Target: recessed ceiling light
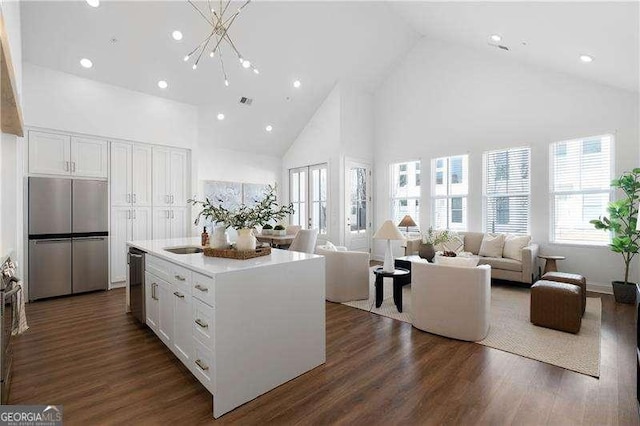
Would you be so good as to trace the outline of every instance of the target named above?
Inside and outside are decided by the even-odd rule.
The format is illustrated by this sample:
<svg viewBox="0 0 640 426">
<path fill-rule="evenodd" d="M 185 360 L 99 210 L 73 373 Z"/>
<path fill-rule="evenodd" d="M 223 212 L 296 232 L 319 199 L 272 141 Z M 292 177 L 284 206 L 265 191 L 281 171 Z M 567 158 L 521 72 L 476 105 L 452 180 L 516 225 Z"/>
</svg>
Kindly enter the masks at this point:
<svg viewBox="0 0 640 426">
<path fill-rule="evenodd" d="M 212 59 L 214 56 L 214 51 L 211 51 L 209 55 Z"/>
<path fill-rule="evenodd" d="M 301 82 L 299 80 L 295 80 L 293 83 L 293 87 L 296 88 L 300 88 L 301 86 Z"/>
<path fill-rule="evenodd" d="M 595 59 L 592 56 L 588 55 L 581 55 L 580 58 L 581 61 L 585 63 L 589 63 L 593 61 Z"/>
<path fill-rule="evenodd" d="M 225 116 L 223 113 L 220 113 L 217 115 L 217 119 L 220 120 L 224 120 Z"/>
<path fill-rule="evenodd" d="M 190 55 L 185 55 L 183 59 L 185 62 L 189 60 L 190 59 Z"/>
<path fill-rule="evenodd" d="M 82 58 L 80 61 L 81 66 L 85 68 L 90 68 L 94 65 L 93 64 L 91 60 L 86 58 Z"/>
<path fill-rule="evenodd" d="M 228 86 L 230 85 L 228 80 L 226 78 L 224 82 L 224 83 L 226 87 L 230 87 Z"/>
<path fill-rule="evenodd" d="M 197 68 L 197 64 L 193 64 L 192 67 L 193 70 L 196 70 Z"/>
<path fill-rule="evenodd" d="M 265 129 L 267 132 L 271 132 L 273 129 L 274 128 L 270 125 L 267 125 L 265 128 Z"/>
<path fill-rule="evenodd" d="M 259 74 L 259 70 L 256 68 L 254 68 L 253 71 L 255 74 Z"/>
<path fill-rule="evenodd" d="M 158 87 L 162 89 L 166 89 L 168 87 L 168 83 L 166 81 L 162 80 L 161 80 L 157 82 L 158 86 Z"/>
<path fill-rule="evenodd" d="M 92 7 L 98 7 L 100 4 L 100 0 L 86 0 L 87 4 Z"/>
<path fill-rule="evenodd" d="M 172 38 L 177 41 L 178 41 L 182 40 L 183 36 L 183 34 L 178 30 L 174 30 L 172 33 Z"/>
<path fill-rule="evenodd" d="M 499 42 L 503 39 L 502 38 L 501 36 L 497 34 L 494 34 L 490 36 L 490 39 L 495 42 Z"/>
<path fill-rule="evenodd" d="M 249 60 L 245 60 L 242 62 L 242 66 L 245 68 L 249 68 L 251 66 L 251 62 Z"/>
</svg>

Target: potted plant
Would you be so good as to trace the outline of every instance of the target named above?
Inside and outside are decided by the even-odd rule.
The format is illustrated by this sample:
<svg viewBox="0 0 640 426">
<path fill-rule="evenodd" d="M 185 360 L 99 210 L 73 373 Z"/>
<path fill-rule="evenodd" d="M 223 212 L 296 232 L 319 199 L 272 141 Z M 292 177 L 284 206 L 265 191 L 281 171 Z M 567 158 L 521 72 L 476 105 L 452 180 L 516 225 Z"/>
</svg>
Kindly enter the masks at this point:
<svg viewBox="0 0 640 426">
<path fill-rule="evenodd" d="M 273 230 L 273 226 L 267 223 L 267 224 L 264 225 L 263 224 L 261 233 L 264 235 L 272 235 Z"/>
<path fill-rule="evenodd" d="M 636 284 L 629 282 L 629 272 L 632 259 L 639 253 L 640 234 L 637 230 L 638 212 L 638 201 L 640 197 L 640 168 L 636 168 L 629 172 L 625 172 L 618 178 L 612 181 L 611 186 L 624 192 L 623 198 L 609 203 L 607 210 L 610 217 L 602 217 L 589 221 L 598 229 L 604 230 L 613 234 L 612 240 L 609 246 L 612 251 L 621 255 L 625 266 L 624 281 L 612 281 L 615 300 L 620 303 L 634 304 L 636 300 Z"/>
<path fill-rule="evenodd" d="M 257 226 L 263 226 L 271 221 L 282 220 L 286 215 L 294 213 L 293 204 L 291 203 L 287 206 L 278 205 L 276 198 L 276 190 L 275 186 L 268 186 L 263 199 L 253 206 L 241 205 L 236 209 L 232 211 L 227 209 L 221 205 L 220 201 L 213 203 L 207 198 L 203 201 L 192 199 L 187 201 L 193 205 L 202 207 L 195 220 L 196 226 L 202 217 L 218 223 L 224 224 L 225 228 L 232 227 L 238 231 L 238 238 L 236 242 L 236 248 L 239 250 L 254 250 L 256 247 L 256 239 L 253 233 L 253 229 Z"/>
<path fill-rule="evenodd" d="M 279 224 L 275 226 L 273 230 L 273 235 L 278 236 L 285 236 L 286 234 L 286 229 L 283 225 Z"/>
<path fill-rule="evenodd" d="M 432 262 L 435 255 L 435 246 L 450 241 L 450 235 L 448 230 L 438 231 L 434 231 L 432 227 L 429 227 L 428 231 L 422 234 L 422 240 L 419 249 L 419 256 L 425 259 L 429 262 Z"/>
</svg>

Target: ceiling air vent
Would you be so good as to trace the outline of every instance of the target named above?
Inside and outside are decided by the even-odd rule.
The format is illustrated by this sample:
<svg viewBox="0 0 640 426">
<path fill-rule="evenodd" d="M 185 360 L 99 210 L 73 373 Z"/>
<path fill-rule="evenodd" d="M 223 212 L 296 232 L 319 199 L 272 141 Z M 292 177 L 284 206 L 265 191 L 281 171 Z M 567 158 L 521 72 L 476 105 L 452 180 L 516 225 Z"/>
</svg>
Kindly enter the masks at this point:
<svg viewBox="0 0 640 426">
<path fill-rule="evenodd" d="M 239 103 L 245 105 L 250 106 L 252 104 L 253 100 L 253 99 L 245 97 L 241 97 Z"/>
</svg>

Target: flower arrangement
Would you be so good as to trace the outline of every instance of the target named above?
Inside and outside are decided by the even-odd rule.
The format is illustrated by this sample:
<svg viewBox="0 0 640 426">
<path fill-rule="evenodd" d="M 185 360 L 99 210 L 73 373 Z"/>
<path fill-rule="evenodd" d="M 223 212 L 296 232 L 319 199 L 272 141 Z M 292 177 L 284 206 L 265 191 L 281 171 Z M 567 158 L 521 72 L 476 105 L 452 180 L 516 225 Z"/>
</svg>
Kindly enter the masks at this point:
<svg viewBox="0 0 640 426">
<path fill-rule="evenodd" d="M 278 205 L 276 198 L 276 187 L 269 185 L 262 200 L 251 207 L 243 204 L 234 210 L 230 210 L 218 204 L 214 204 L 207 198 L 203 201 L 192 199 L 188 200 L 189 204 L 202 207 L 194 222 L 197 226 L 201 218 L 233 228 L 237 230 L 242 229 L 250 229 L 258 226 L 262 226 L 271 221 L 278 221 L 284 219 L 287 215 L 295 213 L 292 202 L 287 206 Z"/>
<path fill-rule="evenodd" d="M 440 232 L 434 231 L 432 227 L 429 227 L 428 231 L 422 234 L 422 244 L 427 244 L 435 246 L 441 244 L 448 242 L 451 238 L 450 234 L 448 230 L 444 230 Z"/>
</svg>

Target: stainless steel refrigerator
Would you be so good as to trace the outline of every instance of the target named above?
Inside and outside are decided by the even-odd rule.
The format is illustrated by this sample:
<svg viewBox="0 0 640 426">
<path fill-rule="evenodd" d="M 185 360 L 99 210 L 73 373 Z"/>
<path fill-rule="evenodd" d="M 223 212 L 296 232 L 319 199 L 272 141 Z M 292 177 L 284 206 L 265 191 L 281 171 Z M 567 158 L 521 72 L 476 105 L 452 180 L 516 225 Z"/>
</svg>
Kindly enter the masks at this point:
<svg viewBox="0 0 640 426">
<path fill-rule="evenodd" d="M 29 236 L 29 299 L 33 300 L 96 290 L 106 290 L 108 286 L 108 187 L 105 181 L 31 177 L 28 182 L 29 206 L 28 222 Z"/>
</svg>

